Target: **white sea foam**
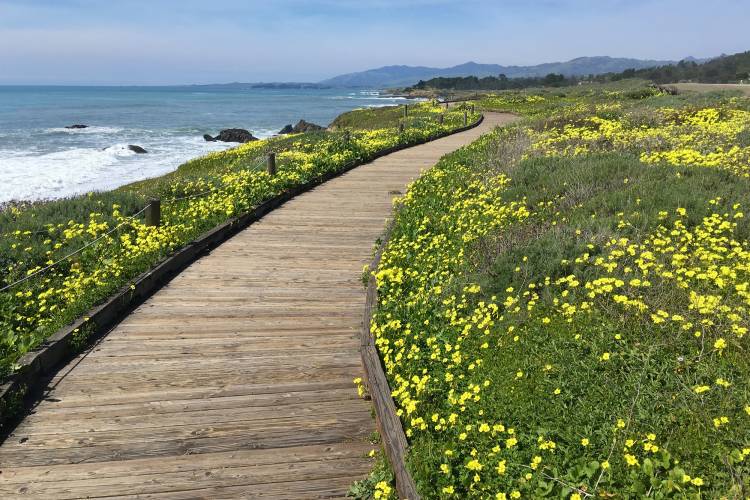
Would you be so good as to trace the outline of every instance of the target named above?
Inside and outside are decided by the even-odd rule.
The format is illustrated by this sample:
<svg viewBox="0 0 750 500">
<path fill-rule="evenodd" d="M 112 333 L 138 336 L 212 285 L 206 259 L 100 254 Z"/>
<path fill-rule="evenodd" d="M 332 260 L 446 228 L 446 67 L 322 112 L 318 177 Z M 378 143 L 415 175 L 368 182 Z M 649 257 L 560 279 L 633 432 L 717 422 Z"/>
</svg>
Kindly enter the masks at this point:
<svg viewBox="0 0 750 500">
<path fill-rule="evenodd" d="M 256 137 L 260 139 L 265 139 L 277 135 L 281 127 L 277 129 L 259 129 L 257 128 L 252 131 L 252 134 Z"/>
<path fill-rule="evenodd" d="M 137 154 L 127 148 L 128 144 L 120 143 L 104 148 L 75 148 L 43 154 L 34 154 L 27 151 L 0 150 L 0 172 L 2 179 L 0 186 L 0 201 L 49 199 L 70 196 L 94 190 L 107 190 L 135 181 L 168 173 L 187 160 L 210 152 L 229 148 L 237 144 L 205 142 L 201 137 L 173 137 L 164 142 L 140 143 L 149 153 Z"/>
</svg>

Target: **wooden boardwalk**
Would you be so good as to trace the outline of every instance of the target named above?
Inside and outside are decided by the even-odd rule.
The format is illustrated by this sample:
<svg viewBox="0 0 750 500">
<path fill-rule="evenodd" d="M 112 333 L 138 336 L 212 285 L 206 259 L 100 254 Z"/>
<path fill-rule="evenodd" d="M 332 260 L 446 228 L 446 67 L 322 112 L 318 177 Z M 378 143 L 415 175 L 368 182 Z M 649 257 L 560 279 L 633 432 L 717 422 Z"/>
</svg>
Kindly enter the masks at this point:
<svg viewBox="0 0 750 500">
<path fill-rule="evenodd" d="M 407 183 L 446 154 L 513 117 L 489 113 L 481 127 L 389 155 L 356 169 L 288 202 L 192 265 L 130 315 L 96 346 L 79 357 L 53 379 L 47 396 L 0 447 L 0 498 L 45 498 L 56 499 L 104 497 L 185 498 L 301 498 L 344 497 L 351 483 L 366 476 L 371 466 L 369 437 L 375 428 L 369 403 L 358 398 L 352 379 L 362 374 L 358 339 L 364 299 L 361 273 L 390 213 L 392 197 L 404 190 Z"/>
</svg>

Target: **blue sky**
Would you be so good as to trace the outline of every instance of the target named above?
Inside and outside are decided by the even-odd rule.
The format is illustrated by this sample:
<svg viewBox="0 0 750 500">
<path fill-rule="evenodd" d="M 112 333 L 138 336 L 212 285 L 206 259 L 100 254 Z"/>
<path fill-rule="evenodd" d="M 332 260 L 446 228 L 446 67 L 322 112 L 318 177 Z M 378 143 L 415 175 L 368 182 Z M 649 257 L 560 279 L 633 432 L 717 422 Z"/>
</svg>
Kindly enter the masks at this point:
<svg viewBox="0 0 750 500">
<path fill-rule="evenodd" d="M 580 56 L 603 55 L 657 59 L 679 59 L 686 56 L 704 57 L 750 49 L 747 32 L 750 16 L 747 0 L 540 0 L 403 0 L 51 0 L 0 0 L 0 84 L 159 84 L 243 81 L 315 81 L 338 74 L 392 64 L 450 66 L 471 60 L 479 62 L 505 64 L 533 64 L 569 59 Z"/>
</svg>

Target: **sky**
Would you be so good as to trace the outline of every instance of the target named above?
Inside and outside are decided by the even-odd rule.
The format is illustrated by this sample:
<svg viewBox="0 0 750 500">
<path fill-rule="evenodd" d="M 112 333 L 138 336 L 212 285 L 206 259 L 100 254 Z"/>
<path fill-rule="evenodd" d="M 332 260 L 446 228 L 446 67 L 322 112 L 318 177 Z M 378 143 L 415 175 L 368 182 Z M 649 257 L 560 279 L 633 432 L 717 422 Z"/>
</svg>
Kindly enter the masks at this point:
<svg viewBox="0 0 750 500">
<path fill-rule="evenodd" d="M 0 84 L 140 84 L 147 85 L 274 81 L 317 81 L 340 74 L 394 64 L 446 67 L 466 62 L 527 65 L 600 55 L 676 61 L 687 56 L 708 57 L 750 50 L 748 0 L 401 0 L 0 0 Z"/>
</svg>

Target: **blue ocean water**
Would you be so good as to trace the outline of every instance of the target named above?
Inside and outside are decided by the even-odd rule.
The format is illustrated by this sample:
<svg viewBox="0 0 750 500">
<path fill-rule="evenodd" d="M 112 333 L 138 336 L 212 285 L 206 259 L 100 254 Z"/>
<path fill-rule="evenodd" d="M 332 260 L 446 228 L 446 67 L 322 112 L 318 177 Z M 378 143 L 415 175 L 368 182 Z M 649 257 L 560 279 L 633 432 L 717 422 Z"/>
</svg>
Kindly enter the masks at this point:
<svg viewBox="0 0 750 500">
<path fill-rule="evenodd" d="M 387 105 L 402 102 L 400 98 L 382 97 L 378 92 L 343 89 L 242 89 L 219 87 L 34 87 L 0 86 L 0 202 L 11 200 L 53 199 L 96 190 L 111 189 L 130 182 L 160 175 L 173 170 L 183 162 L 211 151 L 233 147 L 232 143 L 206 143 L 201 136 L 206 133 L 214 135 L 224 128 L 245 128 L 261 139 L 275 134 L 286 124 L 295 124 L 300 118 L 326 126 L 340 113 L 356 108 Z M 143 146 L 149 154 L 138 155 L 127 149 L 128 144 Z M 87 124 L 87 129 L 71 130 L 64 127 L 74 124 Z"/>
</svg>

